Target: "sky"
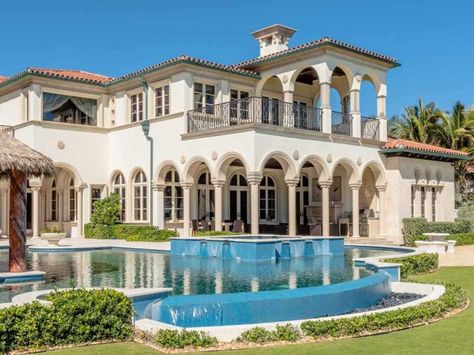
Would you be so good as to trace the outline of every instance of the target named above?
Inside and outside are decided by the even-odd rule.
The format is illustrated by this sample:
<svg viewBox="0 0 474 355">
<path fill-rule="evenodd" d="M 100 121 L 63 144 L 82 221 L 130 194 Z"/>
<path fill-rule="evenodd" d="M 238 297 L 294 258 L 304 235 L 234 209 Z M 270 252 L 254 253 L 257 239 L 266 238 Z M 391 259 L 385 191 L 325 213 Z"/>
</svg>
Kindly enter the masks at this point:
<svg viewBox="0 0 474 355">
<path fill-rule="evenodd" d="M 227 64 L 237 63 L 258 56 L 258 45 L 251 36 L 251 32 L 274 23 L 280 23 L 298 30 L 291 40 L 290 47 L 326 36 L 397 58 L 402 66 L 389 71 L 387 106 L 388 116 L 400 115 L 404 107 L 416 104 L 419 98 L 425 102 L 434 102 L 444 110 L 449 110 L 458 99 L 467 106 L 474 105 L 474 1 L 470 0 L 398 0 L 394 1 L 368 0 L 313 0 L 309 1 L 253 0 L 226 1 L 156 0 L 18 0 L 12 1 L 0 0 L 0 75 L 10 76 L 28 67 L 41 67 L 79 69 L 114 76 L 125 74 L 179 55 L 184 54 Z M 362 111 L 375 109 L 375 94 L 370 86 L 364 85 L 361 94 Z"/>
</svg>

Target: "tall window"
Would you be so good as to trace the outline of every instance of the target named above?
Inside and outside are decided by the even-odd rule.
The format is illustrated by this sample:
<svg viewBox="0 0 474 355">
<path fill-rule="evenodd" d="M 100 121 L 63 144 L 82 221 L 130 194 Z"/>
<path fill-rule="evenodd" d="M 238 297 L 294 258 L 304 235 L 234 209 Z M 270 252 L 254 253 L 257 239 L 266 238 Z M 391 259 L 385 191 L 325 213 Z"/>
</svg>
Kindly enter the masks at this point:
<svg viewBox="0 0 474 355">
<path fill-rule="evenodd" d="M 230 220 L 242 220 L 247 223 L 248 211 L 248 186 L 246 178 L 240 174 L 236 174 L 231 178 L 230 185 Z"/>
<path fill-rule="evenodd" d="M 131 122 L 143 121 L 143 93 L 138 93 L 138 94 L 130 96 L 130 106 Z"/>
<path fill-rule="evenodd" d="M 300 180 L 296 188 L 296 192 L 297 218 L 300 224 L 305 224 L 305 206 L 309 205 L 309 178 L 305 175 L 301 175 Z"/>
<path fill-rule="evenodd" d="M 232 89 L 230 93 L 231 102 L 230 113 L 230 118 L 248 119 L 249 115 L 248 116 L 249 108 L 249 93 L 245 91 L 241 91 Z"/>
<path fill-rule="evenodd" d="M 72 96 L 49 93 L 45 92 L 43 95 L 43 120 L 48 121 L 75 124 L 97 126 L 97 100 Z"/>
<path fill-rule="evenodd" d="M 262 97 L 262 123 L 278 125 L 279 123 L 279 102 L 278 98 L 276 98 Z"/>
<path fill-rule="evenodd" d="M 214 114 L 215 92 L 215 86 L 207 84 L 198 83 L 194 83 L 194 109 L 203 112 L 210 114 Z"/>
<path fill-rule="evenodd" d="M 214 215 L 215 210 L 214 207 L 214 188 L 210 180 L 210 172 L 204 172 L 199 176 L 198 183 L 198 213 L 199 218 L 206 219 L 210 220 Z"/>
<path fill-rule="evenodd" d="M 133 180 L 133 197 L 134 221 L 143 221 L 147 220 L 147 182 L 146 177 L 143 171 L 139 171 L 135 176 Z"/>
<path fill-rule="evenodd" d="M 69 188 L 69 221 L 75 221 L 76 219 L 76 206 L 77 208 L 76 201 L 76 191 L 74 185 L 74 179 L 72 178 L 70 179 Z"/>
<path fill-rule="evenodd" d="M 102 189 L 101 187 L 91 187 L 91 213 L 95 212 L 94 211 L 94 204 L 101 199 Z"/>
<path fill-rule="evenodd" d="M 432 213 L 432 221 L 436 221 L 436 213 L 437 215 L 436 206 L 436 189 L 437 188 L 433 187 L 431 189 L 431 195 Z"/>
<path fill-rule="evenodd" d="M 307 119 L 307 112 L 308 114 L 307 105 L 305 102 L 295 101 L 294 100 L 293 105 L 294 125 L 299 128 L 306 128 L 308 124 Z"/>
<path fill-rule="evenodd" d="M 165 86 L 155 89 L 155 117 L 160 117 L 164 115 L 168 115 L 170 112 L 170 100 L 169 85 L 165 85 Z"/>
<path fill-rule="evenodd" d="M 411 186 L 411 217 L 415 217 L 415 206 L 416 190 L 416 186 Z"/>
<path fill-rule="evenodd" d="M 426 216 L 425 210 L 426 202 L 426 191 L 424 186 L 422 186 L 420 190 L 421 192 L 421 217 L 425 218 Z"/>
<path fill-rule="evenodd" d="M 276 186 L 274 181 L 270 176 L 265 176 L 262 181 L 260 188 L 260 220 L 264 222 L 272 222 L 276 221 Z"/>
<path fill-rule="evenodd" d="M 170 220 L 174 221 L 183 219 L 183 193 L 182 188 L 180 185 L 180 179 L 179 174 L 174 170 L 170 170 L 167 174 L 165 178 L 165 185 L 166 185 L 164 193 L 164 219 L 169 221 Z"/>
<path fill-rule="evenodd" d="M 125 220 L 125 209 L 126 197 L 125 193 L 126 193 L 125 181 L 124 176 L 120 173 L 118 173 L 114 178 L 113 180 L 112 191 L 120 196 L 120 203 L 121 207 L 120 220 L 123 221 Z"/>
<path fill-rule="evenodd" d="M 57 190 L 55 178 L 52 182 L 51 195 L 51 221 L 57 221 L 58 219 L 58 214 L 57 216 L 58 209 Z"/>
</svg>

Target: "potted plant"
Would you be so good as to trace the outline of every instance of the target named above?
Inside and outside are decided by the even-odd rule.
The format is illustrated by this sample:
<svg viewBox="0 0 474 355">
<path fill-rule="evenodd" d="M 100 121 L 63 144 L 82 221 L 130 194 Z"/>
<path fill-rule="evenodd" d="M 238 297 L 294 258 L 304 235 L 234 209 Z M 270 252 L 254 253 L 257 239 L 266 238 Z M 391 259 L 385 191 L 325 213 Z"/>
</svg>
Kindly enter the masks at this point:
<svg viewBox="0 0 474 355">
<path fill-rule="evenodd" d="M 66 237 L 66 233 L 59 230 L 59 228 L 55 226 L 51 226 L 53 227 L 48 227 L 43 230 L 40 235 L 42 240 L 46 240 L 49 244 L 58 245 L 60 240 Z"/>
</svg>

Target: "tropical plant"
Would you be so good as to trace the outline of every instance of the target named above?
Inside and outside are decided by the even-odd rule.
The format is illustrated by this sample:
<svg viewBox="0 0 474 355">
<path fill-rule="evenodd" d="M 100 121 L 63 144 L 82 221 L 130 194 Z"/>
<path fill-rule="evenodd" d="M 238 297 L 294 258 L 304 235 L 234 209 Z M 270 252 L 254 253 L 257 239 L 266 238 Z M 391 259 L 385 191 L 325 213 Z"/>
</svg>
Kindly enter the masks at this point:
<svg viewBox="0 0 474 355">
<path fill-rule="evenodd" d="M 120 211 L 121 211 L 120 200 L 120 195 L 113 193 L 112 194 L 94 203 L 94 212 L 92 213 L 91 220 L 92 224 L 97 225 L 113 225 L 119 221 Z"/>
</svg>

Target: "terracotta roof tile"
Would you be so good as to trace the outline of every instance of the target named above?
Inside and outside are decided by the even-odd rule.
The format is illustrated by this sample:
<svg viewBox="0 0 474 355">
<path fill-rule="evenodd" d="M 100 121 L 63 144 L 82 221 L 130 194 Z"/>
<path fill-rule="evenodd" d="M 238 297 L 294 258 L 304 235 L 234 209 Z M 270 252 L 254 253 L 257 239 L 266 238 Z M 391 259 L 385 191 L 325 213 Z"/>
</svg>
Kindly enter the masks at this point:
<svg viewBox="0 0 474 355">
<path fill-rule="evenodd" d="M 385 144 L 382 148 L 384 150 L 401 150 L 406 149 L 418 151 L 423 152 L 435 153 L 454 156 L 467 157 L 469 156 L 469 154 L 461 151 L 445 148 L 434 145 L 422 143 L 404 139 L 393 138 L 389 138 Z"/>
<path fill-rule="evenodd" d="M 4 81 L 8 79 L 8 77 L 2 76 L 0 76 L 0 82 Z"/>
<path fill-rule="evenodd" d="M 177 64 L 181 62 L 186 63 L 186 62 L 194 64 L 202 65 L 210 68 L 223 70 L 239 74 L 242 74 L 253 77 L 259 77 L 259 74 L 253 71 L 245 69 L 209 61 L 184 55 L 173 58 L 157 64 L 150 66 L 128 74 L 119 77 L 115 79 L 111 82 L 112 84 L 120 81 L 138 76 L 151 71 L 165 67 L 169 65 Z"/>
<path fill-rule="evenodd" d="M 275 59 L 279 57 L 297 52 L 327 44 L 358 52 L 378 59 L 392 63 L 395 65 L 399 65 L 395 58 L 387 56 L 381 54 L 348 44 L 344 42 L 332 39 L 333 38 L 325 37 L 320 39 L 302 44 L 286 50 L 271 54 L 261 57 L 253 59 L 234 65 L 234 67 L 241 68 L 256 64 L 271 59 Z"/>
<path fill-rule="evenodd" d="M 69 79 L 88 82 L 93 83 L 107 83 L 113 80 L 113 78 L 103 75 L 89 72 L 80 70 L 57 69 L 41 68 L 30 68 L 27 70 L 31 73 L 51 76 L 65 79 Z"/>
</svg>

